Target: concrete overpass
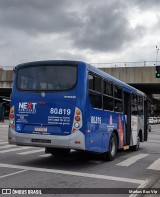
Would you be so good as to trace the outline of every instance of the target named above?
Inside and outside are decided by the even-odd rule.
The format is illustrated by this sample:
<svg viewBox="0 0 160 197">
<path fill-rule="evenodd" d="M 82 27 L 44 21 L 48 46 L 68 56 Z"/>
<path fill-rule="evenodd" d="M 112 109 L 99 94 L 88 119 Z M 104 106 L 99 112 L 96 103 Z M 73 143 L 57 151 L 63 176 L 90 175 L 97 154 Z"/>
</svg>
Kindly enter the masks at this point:
<svg viewBox="0 0 160 197">
<path fill-rule="evenodd" d="M 155 66 L 151 66 L 131 67 L 121 67 L 115 66 L 117 67 L 107 68 L 109 67 L 101 68 L 100 69 L 125 82 L 139 89 L 147 94 L 160 94 L 160 79 L 157 79 L 155 76 Z M 11 91 L 13 78 L 13 67 L 12 70 L 5 70 L 2 68 L 0 68 L 0 96 L 9 96 Z"/>
<path fill-rule="evenodd" d="M 13 69 L 11 70 L 5 70 L 2 68 L 0 68 L 0 96 L 10 97 L 11 89 L 12 89 L 13 75 Z"/>
<path fill-rule="evenodd" d="M 147 94 L 160 94 L 160 79 L 158 79 L 155 77 L 156 69 L 155 71 L 155 66 L 148 66 L 144 67 L 124 67 L 106 68 L 100 68 L 100 69 L 123 81 L 129 84 L 146 93 Z"/>
</svg>

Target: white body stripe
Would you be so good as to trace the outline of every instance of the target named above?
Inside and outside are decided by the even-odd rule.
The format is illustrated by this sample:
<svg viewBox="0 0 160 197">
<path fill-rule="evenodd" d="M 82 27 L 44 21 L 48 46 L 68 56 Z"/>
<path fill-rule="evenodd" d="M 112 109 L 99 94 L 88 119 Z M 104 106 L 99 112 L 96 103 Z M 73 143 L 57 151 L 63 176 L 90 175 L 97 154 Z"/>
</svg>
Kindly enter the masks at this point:
<svg viewBox="0 0 160 197">
<path fill-rule="evenodd" d="M 9 128 L 9 135 L 11 139 L 9 143 L 11 144 L 15 144 L 26 145 L 34 147 L 36 146 L 43 147 L 68 148 L 74 149 L 85 150 L 85 138 L 84 134 L 80 131 L 78 130 L 75 132 L 71 134 L 66 136 L 50 135 L 45 135 L 31 134 L 19 133 L 14 130 L 11 128 Z M 33 138 L 38 139 L 42 139 L 51 140 L 51 143 L 31 142 Z M 75 143 L 75 141 L 80 141 L 80 143 Z"/>
</svg>

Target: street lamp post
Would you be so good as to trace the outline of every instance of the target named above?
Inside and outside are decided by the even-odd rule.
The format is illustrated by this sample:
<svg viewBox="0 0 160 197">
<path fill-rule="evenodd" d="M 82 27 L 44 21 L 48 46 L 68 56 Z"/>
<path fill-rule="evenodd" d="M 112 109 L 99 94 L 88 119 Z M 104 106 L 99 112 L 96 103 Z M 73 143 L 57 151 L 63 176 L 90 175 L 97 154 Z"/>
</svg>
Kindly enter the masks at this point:
<svg viewBox="0 0 160 197">
<path fill-rule="evenodd" d="M 156 67 L 157 65 L 158 52 L 159 50 L 157 46 L 156 47 Z"/>
</svg>

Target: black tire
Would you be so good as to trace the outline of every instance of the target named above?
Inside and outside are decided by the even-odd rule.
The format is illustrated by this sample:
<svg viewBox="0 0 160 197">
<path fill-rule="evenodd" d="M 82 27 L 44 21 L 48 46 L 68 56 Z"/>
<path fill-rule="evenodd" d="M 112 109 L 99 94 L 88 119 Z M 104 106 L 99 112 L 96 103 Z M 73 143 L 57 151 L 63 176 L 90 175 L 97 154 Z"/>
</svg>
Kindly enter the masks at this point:
<svg viewBox="0 0 160 197">
<path fill-rule="evenodd" d="M 140 146 L 140 136 L 138 134 L 137 143 L 137 144 L 133 146 L 132 145 L 129 149 L 132 151 L 138 151 Z"/>
<path fill-rule="evenodd" d="M 55 156 L 60 157 L 64 157 L 69 155 L 70 151 L 70 149 L 56 148 L 46 148 L 45 153 L 49 153 Z"/>
<path fill-rule="evenodd" d="M 115 133 L 112 133 L 111 138 L 110 136 L 109 147 L 109 151 L 105 153 L 104 154 L 104 159 L 107 161 L 111 161 L 115 159 L 117 152 L 118 145 L 117 141 L 117 137 Z"/>
</svg>

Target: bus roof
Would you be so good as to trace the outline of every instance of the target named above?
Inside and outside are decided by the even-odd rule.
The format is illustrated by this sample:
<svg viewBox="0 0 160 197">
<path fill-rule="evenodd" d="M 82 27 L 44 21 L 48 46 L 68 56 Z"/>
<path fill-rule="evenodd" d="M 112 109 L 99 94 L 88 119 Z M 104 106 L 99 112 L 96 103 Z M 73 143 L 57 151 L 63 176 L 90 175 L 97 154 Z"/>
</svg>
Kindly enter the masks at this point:
<svg viewBox="0 0 160 197">
<path fill-rule="evenodd" d="M 146 97 L 146 94 L 139 90 L 127 84 L 120 80 L 105 72 L 95 67 L 94 66 L 82 61 L 64 60 L 45 60 L 43 61 L 38 61 L 23 63 L 16 66 L 15 69 L 16 70 L 20 68 L 27 67 L 30 65 L 35 66 L 47 64 L 49 65 L 56 64 L 60 64 L 58 65 L 65 64 L 70 64 L 75 65 L 80 64 L 85 66 L 91 71 L 98 75 L 99 75 L 105 79 L 111 81 L 116 84 L 120 86 L 127 92 L 131 93 L 135 93 L 143 96 Z"/>
<path fill-rule="evenodd" d="M 78 64 L 78 61 L 63 60 L 44 60 L 42 61 L 38 61 L 28 62 L 20 64 L 15 67 L 15 70 L 21 68 L 27 67 L 31 65 L 34 66 L 44 65 L 47 64 L 48 65 L 57 64 L 61 65 L 62 64 L 70 64 L 74 65 Z"/>
</svg>

